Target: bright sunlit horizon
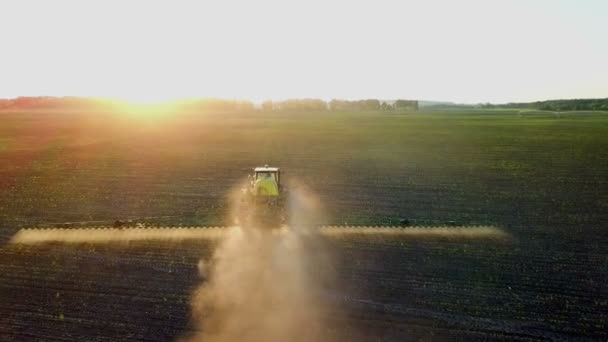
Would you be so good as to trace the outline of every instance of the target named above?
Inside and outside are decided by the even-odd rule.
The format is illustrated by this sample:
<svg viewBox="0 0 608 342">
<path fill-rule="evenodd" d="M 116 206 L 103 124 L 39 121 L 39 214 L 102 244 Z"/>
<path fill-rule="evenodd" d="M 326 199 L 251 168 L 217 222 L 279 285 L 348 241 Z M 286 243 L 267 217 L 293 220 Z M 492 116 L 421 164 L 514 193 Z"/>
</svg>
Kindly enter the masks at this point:
<svg viewBox="0 0 608 342">
<path fill-rule="evenodd" d="M 278 1 L 167 2 L 153 1 L 104 1 L 88 2 L 59 0 L 55 1 L 10 1 L 2 4 L 0 35 L 4 48 L 0 58 L 0 99 L 24 96 L 68 96 L 113 97 L 139 102 L 159 102 L 178 98 L 199 97 L 235 98 L 256 101 L 291 98 L 394 99 L 398 98 L 466 103 L 492 102 L 496 103 L 571 98 L 608 98 L 608 46 L 604 43 L 608 34 L 608 3 L 603 1 L 448 1 L 339 1 L 328 3 L 318 0 L 302 2 Z"/>
</svg>

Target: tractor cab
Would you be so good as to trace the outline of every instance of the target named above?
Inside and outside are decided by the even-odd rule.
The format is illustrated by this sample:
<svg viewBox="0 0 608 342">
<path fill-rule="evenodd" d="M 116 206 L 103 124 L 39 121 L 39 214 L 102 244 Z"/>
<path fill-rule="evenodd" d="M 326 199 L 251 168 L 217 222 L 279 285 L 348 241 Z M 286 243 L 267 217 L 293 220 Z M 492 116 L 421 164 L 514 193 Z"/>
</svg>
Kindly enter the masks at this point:
<svg viewBox="0 0 608 342">
<path fill-rule="evenodd" d="M 270 167 L 266 165 L 263 167 L 256 167 L 254 170 L 254 175 L 253 180 L 255 181 L 263 178 L 270 177 L 275 181 L 278 186 L 280 186 L 280 169 L 277 167 Z"/>
<path fill-rule="evenodd" d="M 277 167 L 270 167 L 266 165 L 262 167 L 257 167 L 254 169 L 254 173 L 252 177 L 252 191 L 255 196 L 260 196 L 279 197 L 281 188 L 280 181 L 280 169 Z"/>
</svg>

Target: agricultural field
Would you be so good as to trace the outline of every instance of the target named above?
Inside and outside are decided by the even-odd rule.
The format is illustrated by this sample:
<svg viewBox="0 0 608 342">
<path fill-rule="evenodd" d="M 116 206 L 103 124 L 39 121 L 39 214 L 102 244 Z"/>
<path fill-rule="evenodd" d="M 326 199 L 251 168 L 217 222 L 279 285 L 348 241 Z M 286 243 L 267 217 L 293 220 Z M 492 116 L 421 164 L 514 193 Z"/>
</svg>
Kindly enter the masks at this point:
<svg viewBox="0 0 608 342">
<path fill-rule="evenodd" d="M 208 280 L 200 271 L 200 263 L 212 260 L 219 241 L 212 239 L 156 241 L 128 241 L 121 243 L 73 243 L 19 244 L 9 243 L 19 228 L 60 225 L 64 227 L 109 224 L 116 220 L 133 220 L 155 226 L 227 225 L 230 208 L 229 194 L 255 165 L 279 165 L 292 184 L 303 184 L 316 195 L 323 207 L 322 224 L 393 225 L 403 222 L 419 225 L 492 225 L 505 235 L 501 239 L 444 234 L 339 234 L 321 235 L 316 242 L 331 254 L 332 278 L 315 287 L 314 298 L 322 303 L 324 337 L 328 340 L 562 340 L 567 339 L 604 340 L 608 339 L 608 137 L 608 115 L 585 112 L 556 115 L 502 110 L 431 112 L 324 112 L 178 113 L 132 114 L 41 112 L 0 112 L 0 332 L 1 340 L 150 341 L 188 339 L 201 328 L 193 321 L 192 294 Z M 311 258 L 309 268 L 326 265 L 325 259 Z M 276 286 L 282 285 L 281 274 L 276 274 Z"/>
</svg>

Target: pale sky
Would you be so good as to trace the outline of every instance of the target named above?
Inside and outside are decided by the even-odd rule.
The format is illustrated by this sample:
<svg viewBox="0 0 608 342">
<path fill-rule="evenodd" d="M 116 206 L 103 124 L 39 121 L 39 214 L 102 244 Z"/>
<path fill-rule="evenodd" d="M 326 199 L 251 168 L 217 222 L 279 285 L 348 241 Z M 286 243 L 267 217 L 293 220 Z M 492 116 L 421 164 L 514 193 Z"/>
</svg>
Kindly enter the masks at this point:
<svg viewBox="0 0 608 342">
<path fill-rule="evenodd" d="M 608 97 L 608 0 L 504 0 L 336 1 L 310 0 L 302 1 L 274 0 L 170 1 L 0 0 L 0 97 L 35 95 L 114 96 L 138 100 L 157 100 L 189 96 L 207 96 L 258 100 L 297 97 L 340 98 L 420 99 L 462 102 L 498 102 L 569 98 Z"/>
</svg>

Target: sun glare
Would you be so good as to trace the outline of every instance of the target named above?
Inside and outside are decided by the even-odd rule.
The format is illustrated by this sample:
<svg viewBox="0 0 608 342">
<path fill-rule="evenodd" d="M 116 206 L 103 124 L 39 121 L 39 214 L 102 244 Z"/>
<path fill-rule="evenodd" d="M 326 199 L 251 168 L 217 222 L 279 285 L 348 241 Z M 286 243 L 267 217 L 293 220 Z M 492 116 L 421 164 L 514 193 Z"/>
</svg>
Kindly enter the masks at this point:
<svg viewBox="0 0 608 342">
<path fill-rule="evenodd" d="M 127 97 L 115 97 L 119 103 L 117 107 L 121 114 L 130 116 L 136 119 L 155 119 L 163 117 L 175 112 L 171 109 L 175 108 L 177 98 L 142 96 L 131 96 Z"/>
<path fill-rule="evenodd" d="M 164 94 L 160 92 L 150 91 L 143 83 L 141 86 L 142 92 L 120 94 L 113 97 L 119 98 L 125 101 L 135 105 L 147 105 L 145 106 L 162 104 L 171 101 L 176 100 L 181 96 L 175 95 Z"/>
</svg>

